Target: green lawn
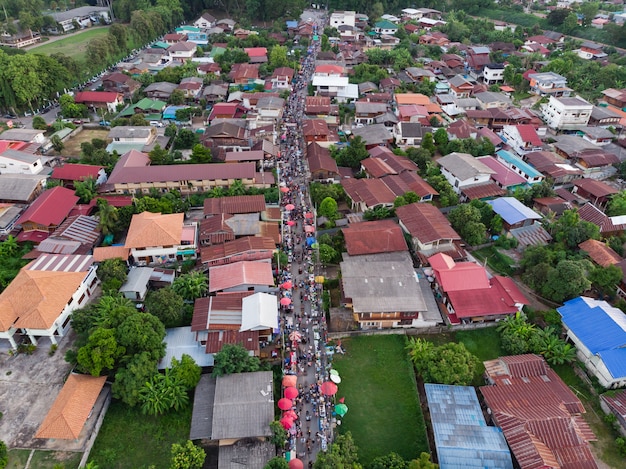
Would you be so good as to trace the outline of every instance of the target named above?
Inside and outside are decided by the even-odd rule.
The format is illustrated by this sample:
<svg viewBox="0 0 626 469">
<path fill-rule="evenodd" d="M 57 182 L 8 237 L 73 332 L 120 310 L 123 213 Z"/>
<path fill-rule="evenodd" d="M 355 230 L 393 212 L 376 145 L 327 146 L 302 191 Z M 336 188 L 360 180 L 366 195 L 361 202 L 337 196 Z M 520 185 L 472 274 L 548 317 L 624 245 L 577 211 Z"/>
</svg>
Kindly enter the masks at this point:
<svg viewBox="0 0 626 469">
<path fill-rule="evenodd" d="M 171 444 L 176 443 L 182 443 L 189 438 L 192 405 L 178 413 L 173 413 L 158 417 L 144 416 L 138 408 L 130 408 L 121 402 L 113 402 L 108 410 L 102 426 L 91 453 L 90 457 L 100 468 L 115 469 L 146 469 L 151 466 L 157 469 L 169 469 Z"/>
<path fill-rule="evenodd" d="M 60 465 L 65 469 L 77 469 L 83 454 L 81 453 L 77 453 L 50 451 L 35 451 L 30 463 L 29 467 L 41 469 L 53 469 Z"/>
<path fill-rule="evenodd" d="M 419 402 L 412 365 L 405 350 L 406 338 L 400 335 L 354 337 L 343 341 L 347 355 L 335 355 L 333 366 L 338 370 L 342 379 L 337 398 L 344 397 L 349 410 L 339 428 L 341 432 L 351 431 L 359 450 L 360 461 L 365 467 L 376 457 L 395 451 L 407 460 L 417 458 L 422 451 L 429 452 L 424 421 Z"/>
<path fill-rule="evenodd" d="M 56 41 L 44 43 L 29 50 L 31 52 L 45 55 L 49 55 L 53 53 L 60 53 L 73 58 L 78 61 L 84 61 L 87 45 L 90 40 L 106 35 L 108 31 L 108 27 L 98 27 L 86 29 L 80 33 Z"/>
<path fill-rule="evenodd" d="M 8 463 L 6 467 L 8 469 L 23 469 L 26 465 L 26 463 L 31 452 L 31 450 L 25 449 L 13 449 L 8 451 Z"/>
<path fill-rule="evenodd" d="M 514 264 L 515 264 L 514 260 L 499 251 L 497 247 L 493 246 L 489 246 L 473 251 L 472 250 L 472 255 L 481 261 L 487 260 L 488 266 L 494 271 L 499 274 L 507 276 L 512 276 L 515 272 Z"/>
</svg>

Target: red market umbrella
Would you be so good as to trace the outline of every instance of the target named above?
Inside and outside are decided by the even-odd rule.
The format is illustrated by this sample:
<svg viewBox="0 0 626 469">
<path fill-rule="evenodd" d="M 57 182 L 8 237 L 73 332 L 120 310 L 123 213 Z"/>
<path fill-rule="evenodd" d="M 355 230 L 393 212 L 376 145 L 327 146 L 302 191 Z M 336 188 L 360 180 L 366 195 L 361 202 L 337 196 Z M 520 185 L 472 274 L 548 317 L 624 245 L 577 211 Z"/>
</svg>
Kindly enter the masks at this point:
<svg viewBox="0 0 626 469">
<path fill-rule="evenodd" d="M 298 392 L 297 388 L 293 387 L 289 387 L 284 390 L 284 396 L 289 399 L 294 399 L 298 396 Z"/>
<path fill-rule="evenodd" d="M 289 469 L 303 469 L 304 467 L 304 465 L 302 461 L 296 458 L 293 459 L 288 462 Z"/>
<path fill-rule="evenodd" d="M 294 422 L 292 419 L 285 417 L 284 417 L 280 419 L 280 423 L 283 427 L 286 430 L 290 429 L 294 424 Z"/>
<path fill-rule="evenodd" d="M 287 221 L 287 225 L 289 226 L 293 226 L 297 223 L 296 222 L 292 220 L 288 220 L 290 221 Z"/>
<path fill-rule="evenodd" d="M 305 218 L 310 219 L 312 219 L 314 216 L 312 212 L 308 212 L 305 214 Z"/>
<path fill-rule="evenodd" d="M 302 335 L 301 333 L 297 331 L 294 331 L 290 333 L 289 338 L 292 341 L 298 341 L 302 340 Z"/>
<path fill-rule="evenodd" d="M 331 396 L 337 393 L 338 389 L 337 385 L 334 383 L 330 381 L 326 381 L 321 385 L 320 389 L 323 395 Z"/>
<path fill-rule="evenodd" d="M 298 419 L 298 417 L 295 411 L 291 410 L 287 410 L 287 411 L 283 413 L 283 417 L 285 417 L 294 420 L 294 421 Z"/>
<path fill-rule="evenodd" d="M 286 306 L 290 305 L 292 301 L 290 298 L 284 297 L 285 298 L 281 298 L 280 303 L 281 305 Z"/>
<path fill-rule="evenodd" d="M 285 375 L 282 380 L 282 383 L 283 387 L 292 387 L 296 385 L 297 381 L 297 376 L 295 375 Z"/>
<path fill-rule="evenodd" d="M 287 281 L 282 284 L 282 288 L 287 289 L 287 290 L 292 288 L 293 286 L 291 281 Z"/>
<path fill-rule="evenodd" d="M 311 233 L 315 232 L 315 227 L 311 225 L 307 225 L 306 227 L 305 225 L 305 232 L 307 233 Z"/>
<path fill-rule="evenodd" d="M 293 403 L 291 399 L 284 398 L 280 398 L 282 399 L 279 399 L 278 404 L 279 409 L 284 410 L 288 410 L 292 408 L 293 407 Z"/>
<path fill-rule="evenodd" d="M 291 204 L 287 204 L 285 207 L 286 210 L 289 211 L 293 210 L 295 209 L 295 205 Z"/>
<path fill-rule="evenodd" d="M 290 190 L 286 187 L 284 186 L 280 188 L 280 191 L 283 193 L 288 193 Z"/>
</svg>

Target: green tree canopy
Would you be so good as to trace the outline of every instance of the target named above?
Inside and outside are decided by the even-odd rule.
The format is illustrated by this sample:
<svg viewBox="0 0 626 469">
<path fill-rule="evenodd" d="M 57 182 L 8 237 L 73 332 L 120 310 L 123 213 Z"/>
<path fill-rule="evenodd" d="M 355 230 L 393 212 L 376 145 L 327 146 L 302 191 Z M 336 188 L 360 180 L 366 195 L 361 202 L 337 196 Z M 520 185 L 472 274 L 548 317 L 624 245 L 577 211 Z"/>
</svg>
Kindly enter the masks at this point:
<svg viewBox="0 0 626 469">
<path fill-rule="evenodd" d="M 439 346 L 435 346 L 429 342 L 418 338 L 411 340 L 408 346 L 409 354 L 418 372 L 426 382 L 455 385 L 469 385 L 475 377 L 480 363 L 477 357 L 470 353 L 462 343 L 449 343 Z"/>
<path fill-rule="evenodd" d="M 183 445 L 175 443 L 172 446 L 172 457 L 170 469 L 200 469 L 203 467 L 206 456 L 205 450 L 195 444 L 189 440 Z"/>
<path fill-rule="evenodd" d="M 113 370 L 116 365 L 117 360 L 124 354 L 125 348 L 118 344 L 115 335 L 115 331 L 111 329 L 98 328 L 90 335 L 86 345 L 80 348 L 78 351 L 77 359 L 80 369 L 94 376 L 100 376 L 103 370 Z"/>
<path fill-rule="evenodd" d="M 120 258 L 115 258 L 111 259 L 107 259 L 100 263 L 98 267 L 97 274 L 102 283 L 102 287 L 104 291 L 116 291 L 116 293 L 126 280 L 128 271 L 126 263 Z"/>
<path fill-rule="evenodd" d="M 591 287 L 591 282 L 588 278 L 588 273 L 593 267 L 589 261 L 561 260 L 554 269 L 551 269 L 548 273 L 546 282 L 542 290 L 542 292 L 546 298 L 559 303 L 580 295 Z"/>
<path fill-rule="evenodd" d="M 340 217 L 338 210 L 338 205 L 335 199 L 331 197 L 325 197 L 322 201 L 318 209 L 318 214 L 321 216 L 326 217 L 329 221 L 333 222 Z"/>
<path fill-rule="evenodd" d="M 219 352 L 214 355 L 214 361 L 213 376 L 221 376 L 236 373 L 259 371 L 262 367 L 258 357 L 251 356 L 243 346 L 238 344 L 225 344 Z"/>
<path fill-rule="evenodd" d="M 349 431 L 344 434 L 337 435 L 334 442 L 330 447 L 328 451 L 319 453 L 313 467 L 316 469 L 341 468 L 362 469 L 358 461 L 358 449 Z"/>
<path fill-rule="evenodd" d="M 486 226 L 482 221 L 484 216 L 489 219 L 488 210 L 483 207 L 484 213 L 474 205 L 470 204 L 461 204 L 449 212 L 448 217 L 452 226 L 468 244 L 475 245 L 483 243 L 486 239 Z M 489 213 L 493 216 L 493 210 Z"/>
</svg>

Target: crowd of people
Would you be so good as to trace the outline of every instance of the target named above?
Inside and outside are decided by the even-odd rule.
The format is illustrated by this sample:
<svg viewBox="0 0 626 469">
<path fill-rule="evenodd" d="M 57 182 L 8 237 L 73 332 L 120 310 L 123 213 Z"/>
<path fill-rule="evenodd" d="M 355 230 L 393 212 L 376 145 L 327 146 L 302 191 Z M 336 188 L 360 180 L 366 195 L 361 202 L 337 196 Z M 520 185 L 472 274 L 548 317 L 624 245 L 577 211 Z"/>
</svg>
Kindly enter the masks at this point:
<svg viewBox="0 0 626 469">
<path fill-rule="evenodd" d="M 288 431 L 289 439 L 285 450 L 312 468 L 318 451 L 324 451 L 332 439 L 332 397 L 322 394 L 320 387 L 328 378 L 329 365 L 325 346 L 327 335 L 326 322 L 321 303 L 321 290 L 315 275 L 316 260 L 315 215 L 308 192 L 307 164 L 304 155 L 305 144 L 301 130 L 308 85 L 315 67 L 315 58 L 319 48 L 319 42 L 313 42 L 303 59 L 284 113 L 281 131 L 281 151 L 277 167 L 281 198 L 280 203 L 283 215 L 282 226 L 282 251 L 287 264 L 278 266 L 278 279 L 281 286 L 281 324 L 284 373 L 297 376 L 299 394 L 293 401 L 293 409 L 298 417 Z"/>
</svg>

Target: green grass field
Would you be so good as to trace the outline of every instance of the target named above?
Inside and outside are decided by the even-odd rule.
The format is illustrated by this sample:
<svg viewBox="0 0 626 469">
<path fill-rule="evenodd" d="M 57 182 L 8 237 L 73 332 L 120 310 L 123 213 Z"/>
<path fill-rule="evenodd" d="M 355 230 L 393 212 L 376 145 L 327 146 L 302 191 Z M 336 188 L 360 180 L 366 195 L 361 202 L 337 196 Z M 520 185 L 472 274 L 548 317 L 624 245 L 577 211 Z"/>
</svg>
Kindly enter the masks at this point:
<svg viewBox="0 0 626 469">
<path fill-rule="evenodd" d="M 412 365 L 405 350 L 405 337 L 400 335 L 354 337 L 343 341 L 347 355 L 335 355 L 333 366 L 338 370 L 342 379 L 336 398 L 345 397 L 345 402 L 349 409 L 339 428 L 340 432 L 351 432 L 359 449 L 359 460 L 365 467 L 375 458 L 394 451 L 407 460 L 417 458 L 422 451 L 429 452 L 424 421 L 420 406 Z"/>
<path fill-rule="evenodd" d="M 108 31 L 108 27 L 96 27 L 87 29 L 77 34 L 69 36 L 59 40 L 44 43 L 41 45 L 28 50 L 29 52 L 47 55 L 55 53 L 60 53 L 71 57 L 80 62 L 84 61 L 87 45 L 90 40 L 106 35 Z"/>
<path fill-rule="evenodd" d="M 497 247 L 493 246 L 490 246 L 473 251 L 472 255 L 481 261 L 487 260 L 488 266 L 497 273 L 507 276 L 511 276 L 515 273 L 514 260 L 499 251 Z"/>
<path fill-rule="evenodd" d="M 131 408 L 119 402 L 113 402 L 109 408 L 91 453 L 90 457 L 100 468 L 117 469 L 146 469 L 150 467 L 157 469 L 166 469 L 170 467 L 171 444 L 184 442 L 189 439 L 192 405 L 178 413 L 172 413 L 159 417 L 151 417 L 142 414 L 139 408 Z"/>
</svg>

